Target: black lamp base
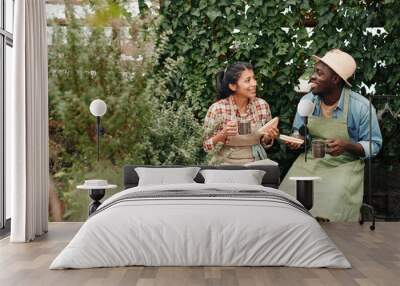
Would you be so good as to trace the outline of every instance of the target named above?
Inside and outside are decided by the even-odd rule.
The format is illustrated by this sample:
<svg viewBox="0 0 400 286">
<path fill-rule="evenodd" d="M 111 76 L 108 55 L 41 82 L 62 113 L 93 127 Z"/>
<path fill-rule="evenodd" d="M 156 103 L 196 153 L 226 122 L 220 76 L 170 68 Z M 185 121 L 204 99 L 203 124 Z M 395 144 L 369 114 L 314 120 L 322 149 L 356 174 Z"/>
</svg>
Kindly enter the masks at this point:
<svg viewBox="0 0 400 286">
<path fill-rule="evenodd" d="M 307 210 L 311 210 L 313 206 L 313 180 L 297 180 L 296 183 L 296 199 L 303 204 L 303 205 Z"/>
<path fill-rule="evenodd" d="M 90 197 L 93 201 L 90 203 L 88 208 L 89 210 L 88 212 L 89 216 L 94 212 L 97 210 L 97 209 L 101 204 L 100 200 L 104 197 L 105 193 L 105 189 L 93 189 L 89 190 L 89 195 Z"/>
</svg>

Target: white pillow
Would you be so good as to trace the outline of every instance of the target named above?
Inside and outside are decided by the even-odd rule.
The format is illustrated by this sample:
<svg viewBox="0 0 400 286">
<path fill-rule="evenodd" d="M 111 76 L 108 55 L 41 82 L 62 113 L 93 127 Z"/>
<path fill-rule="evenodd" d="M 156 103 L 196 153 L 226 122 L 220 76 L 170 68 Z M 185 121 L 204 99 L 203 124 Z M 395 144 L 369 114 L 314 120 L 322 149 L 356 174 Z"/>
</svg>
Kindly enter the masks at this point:
<svg viewBox="0 0 400 286">
<path fill-rule="evenodd" d="M 173 184 L 195 183 L 194 179 L 200 169 L 199 167 L 188 167 L 154 168 L 138 167 L 134 169 L 137 173 L 139 178 L 138 186 L 158 185 Z"/>
<path fill-rule="evenodd" d="M 223 170 L 208 169 L 200 171 L 200 172 L 204 178 L 206 183 L 231 183 L 244 184 L 257 185 L 261 185 L 263 177 L 266 172 L 261 170 Z"/>
</svg>

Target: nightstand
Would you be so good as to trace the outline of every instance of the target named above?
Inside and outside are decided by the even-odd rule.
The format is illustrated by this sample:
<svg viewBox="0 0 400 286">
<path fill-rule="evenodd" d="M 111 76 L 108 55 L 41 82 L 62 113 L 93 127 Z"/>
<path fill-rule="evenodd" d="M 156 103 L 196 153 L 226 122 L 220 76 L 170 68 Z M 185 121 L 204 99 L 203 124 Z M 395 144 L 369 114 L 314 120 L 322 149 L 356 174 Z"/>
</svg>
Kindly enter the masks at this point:
<svg viewBox="0 0 400 286">
<path fill-rule="evenodd" d="M 319 177 L 289 177 L 290 180 L 292 180 L 296 181 L 296 198 L 307 210 L 311 210 L 313 206 L 313 181 L 322 179 Z"/>
<path fill-rule="evenodd" d="M 117 185 L 108 184 L 107 180 L 86 180 L 84 184 L 76 187 L 79 189 L 89 190 L 89 196 L 93 201 L 89 204 L 88 208 L 88 212 L 89 216 L 94 212 L 97 210 L 97 209 L 101 204 L 100 200 L 104 197 L 105 193 L 105 191 L 109 189 L 113 189 L 117 187 Z"/>
</svg>

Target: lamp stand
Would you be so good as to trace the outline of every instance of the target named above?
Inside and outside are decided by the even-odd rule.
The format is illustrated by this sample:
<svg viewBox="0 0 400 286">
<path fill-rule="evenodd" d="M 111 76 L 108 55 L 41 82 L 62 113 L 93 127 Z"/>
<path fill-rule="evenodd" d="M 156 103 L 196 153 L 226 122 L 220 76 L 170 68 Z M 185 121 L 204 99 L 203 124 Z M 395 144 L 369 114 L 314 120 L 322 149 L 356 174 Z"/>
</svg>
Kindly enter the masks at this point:
<svg viewBox="0 0 400 286">
<path fill-rule="evenodd" d="M 96 116 L 96 127 L 97 143 L 97 161 L 99 161 L 99 149 L 100 141 L 99 143 L 100 137 L 100 116 Z"/>
<path fill-rule="evenodd" d="M 308 117 L 306 117 L 308 116 L 304 117 L 304 124 L 305 128 L 304 133 L 305 134 L 304 143 L 305 158 L 305 162 L 307 162 L 307 131 Z"/>
</svg>

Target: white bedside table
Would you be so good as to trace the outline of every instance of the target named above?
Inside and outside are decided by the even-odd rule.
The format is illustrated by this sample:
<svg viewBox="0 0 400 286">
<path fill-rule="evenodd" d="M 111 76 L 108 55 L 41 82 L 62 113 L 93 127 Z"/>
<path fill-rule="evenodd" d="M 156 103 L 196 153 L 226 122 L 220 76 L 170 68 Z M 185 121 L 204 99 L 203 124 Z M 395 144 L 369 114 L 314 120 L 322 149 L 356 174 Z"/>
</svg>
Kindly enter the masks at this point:
<svg viewBox="0 0 400 286">
<path fill-rule="evenodd" d="M 96 210 L 101 204 L 100 200 L 103 198 L 107 189 L 113 189 L 117 187 L 117 185 L 108 184 L 107 180 L 86 180 L 84 184 L 82 185 L 77 186 L 77 189 L 80 189 L 89 190 L 89 195 L 90 197 L 93 201 L 89 204 L 88 208 L 88 212 L 89 216 L 94 212 L 96 211 Z"/>
<path fill-rule="evenodd" d="M 292 180 L 296 181 L 296 199 L 303 204 L 303 205 L 307 210 L 311 210 L 313 206 L 313 181 L 322 179 L 319 177 L 289 177 L 290 180 Z"/>
</svg>

